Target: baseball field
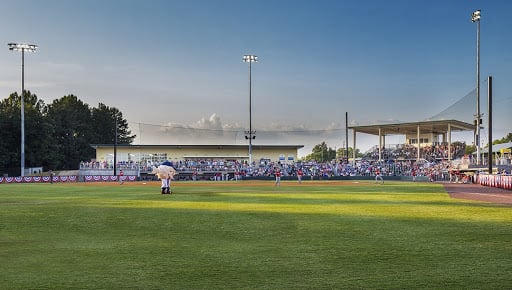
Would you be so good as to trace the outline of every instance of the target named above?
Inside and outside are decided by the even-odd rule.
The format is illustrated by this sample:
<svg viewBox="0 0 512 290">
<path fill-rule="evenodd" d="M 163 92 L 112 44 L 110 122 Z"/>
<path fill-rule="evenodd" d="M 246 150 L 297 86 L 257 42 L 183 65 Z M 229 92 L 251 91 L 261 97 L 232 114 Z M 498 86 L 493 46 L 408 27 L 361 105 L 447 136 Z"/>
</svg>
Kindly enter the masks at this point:
<svg viewBox="0 0 512 290">
<path fill-rule="evenodd" d="M 0 289 L 355 289 L 510 289 L 512 282 L 512 208 L 509 204 L 469 199 L 452 198 L 458 193 L 448 192 L 442 183 L 387 182 L 380 185 L 370 181 L 304 181 L 301 185 L 294 181 L 283 181 L 278 188 L 270 181 L 225 182 L 177 182 L 173 184 L 173 194 L 161 196 L 158 182 L 96 183 L 0 184 Z"/>
</svg>

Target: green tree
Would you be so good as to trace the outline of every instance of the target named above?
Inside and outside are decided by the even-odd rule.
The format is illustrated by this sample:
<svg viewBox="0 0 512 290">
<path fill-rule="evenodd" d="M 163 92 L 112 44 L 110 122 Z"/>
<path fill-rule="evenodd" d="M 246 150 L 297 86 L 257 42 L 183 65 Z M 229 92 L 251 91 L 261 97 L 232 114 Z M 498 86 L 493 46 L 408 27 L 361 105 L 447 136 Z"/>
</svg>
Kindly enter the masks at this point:
<svg viewBox="0 0 512 290">
<path fill-rule="evenodd" d="M 323 162 L 330 161 L 336 158 L 336 152 L 333 148 L 327 147 L 327 145 L 325 141 L 320 144 L 314 146 L 312 150 L 312 153 L 306 156 L 305 159 L 307 161 L 314 160 L 318 162 Z"/>
<path fill-rule="evenodd" d="M 90 145 L 94 130 L 101 130 L 101 128 L 95 128 L 92 124 L 91 112 L 89 106 L 73 95 L 68 95 L 53 101 L 47 108 L 47 116 L 54 129 L 52 138 L 56 144 L 55 163 L 58 169 L 77 169 L 81 161 L 92 159 L 95 155 L 95 151 Z"/>
<path fill-rule="evenodd" d="M 50 105 L 46 105 L 33 94 L 26 90 L 24 95 L 25 111 L 25 167 L 32 167 L 43 166 L 45 170 L 77 169 L 80 162 L 94 158 L 96 153 L 90 144 L 114 144 L 116 134 L 118 144 L 131 144 L 135 137 L 128 128 L 128 123 L 119 110 L 100 103 L 98 108 L 91 108 L 73 95 L 68 95 L 53 101 Z M 17 93 L 13 93 L 6 99 L 0 101 L 0 129 L 2 133 L 0 140 L 0 173 L 7 173 L 11 175 L 19 174 L 21 150 L 21 129 L 20 98 Z"/>
<path fill-rule="evenodd" d="M 508 133 L 507 136 L 503 137 L 504 138 L 498 139 L 493 141 L 493 145 L 506 143 L 508 142 L 512 142 L 512 133 Z"/>
<path fill-rule="evenodd" d="M 474 145 L 466 145 L 465 149 L 465 153 L 466 155 L 470 155 L 474 153 L 475 151 L 476 153 L 476 146 Z"/>
<path fill-rule="evenodd" d="M 342 158 L 342 159 L 346 158 L 347 155 L 346 148 L 340 148 L 337 150 L 337 154 L 338 158 Z M 353 151 L 354 151 L 352 147 L 349 147 L 348 150 L 348 157 L 349 159 L 353 158 Z M 363 156 L 363 155 L 358 148 L 355 152 L 356 154 L 356 158 L 359 158 Z"/>
<path fill-rule="evenodd" d="M 24 124 L 25 142 L 24 146 L 25 152 L 25 168 L 49 165 L 45 161 L 50 153 L 51 141 L 46 137 L 50 134 L 52 129 L 43 114 L 45 107 L 43 100 L 38 100 L 37 96 L 29 91 L 24 91 Z M 0 101 L 0 129 L 2 133 L 2 138 L 0 138 L 0 168 L 4 168 L 10 175 L 19 173 L 21 150 L 21 98 L 17 93 L 13 93 L 6 99 Z"/>
<path fill-rule="evenodd" d="M 54 157 L 53 153 L 55 149 L 55 144 L 49 137 L 53 132 L 53 128 L 44 114 L 46 107 L 44 101 L 38 99 L 36 95 L 26 91 L 24 96 L 25 104 L 25 139 L 26 147 L 25 149 L 26 167 L 36 167 L 41 166 L 45 167 L 53 165 L 49 161 Z"/>
<path fill-rule="evenodd" d="M 95 130 L 91 140 L 91 144 L 114 144 L 116 135 L 117 133 L 117 144 L 131 144 L 136 136 L 131 134 L 129 129 L 127 120 L 123 118 L 122 113 L 117 108 L 105 106 L 105 104 L 99 103 L 98 108 L 92 108 L 92 123 L 95 128 L 102 128 L 102 130 Z"/>
<path fill-rule="evenodd" d="M 0 102 L 0 130 L 1 134 L 0 143 L 0 168 L 4 169 L 2 173 L 10 173 L 20 169 L 20 144 L 21 142 L 20 137 L 21 133 L 20 128 L 20 99 L 17 93 L 9 95 L 9 98 L 5 99 Z"/>
</svg>

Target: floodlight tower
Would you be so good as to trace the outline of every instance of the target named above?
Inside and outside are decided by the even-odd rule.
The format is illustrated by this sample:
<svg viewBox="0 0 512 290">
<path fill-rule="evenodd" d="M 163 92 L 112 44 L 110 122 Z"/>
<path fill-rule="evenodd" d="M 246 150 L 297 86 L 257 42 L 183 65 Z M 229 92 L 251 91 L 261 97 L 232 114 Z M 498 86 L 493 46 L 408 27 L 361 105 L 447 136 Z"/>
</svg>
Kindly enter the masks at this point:
<svg viewBox="0 0 512 290">
<path fill-rule="evenodd" d="M 476 88 L 476 111 L 475 120 L 476 118 L 475 124 L 476 126 L 475 141 L 477 157 L 477 162 L 478 166 L 481 162 L 480 157 L 480 128 L 481 124 L 480 101 L 480 26 L 481 10 L 477 10 L 472 13 L 471 21 L 477 23 L 477 65 Z M 489 141 L 492 143 L 492 140 Z"/>
<path fill-rule="evenodd" d="M 20 97 L 21 113 L 21 171 L 21 176 L 24 177 L 25 165 L 25 146 L 24 113 L 24 55 L 25 51 L 31 52 L 35 52 L 38 47 L 37 45 L 29 44 L 8 43 L 9 50 L 15 51 L 21 51 L 22 59 L 22 79 L 21 84 L 22 84 Z"/>
<path fill-rule="evenodd" d="M 244 133 L 249 134 L 244 137 L 249 140 L 249 165 L 253 164 L 252 163 L 252 140 L 255 139 L 255 131 L 252 130 L 252 63 L 258 61 L 258 57 L 254 55 L 244 55 L 243 57 L 243 61 L 249 63 L 249 130 Z"/>
</svg>

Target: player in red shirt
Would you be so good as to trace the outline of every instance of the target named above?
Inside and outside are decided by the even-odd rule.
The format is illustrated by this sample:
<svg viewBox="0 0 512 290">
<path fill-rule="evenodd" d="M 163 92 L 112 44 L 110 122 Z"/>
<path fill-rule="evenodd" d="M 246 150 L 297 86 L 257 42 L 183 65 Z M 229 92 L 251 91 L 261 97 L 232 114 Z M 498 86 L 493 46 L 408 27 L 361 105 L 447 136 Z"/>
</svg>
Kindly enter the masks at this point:
<svg viewBox="0 0 512 290">
<path fill-rule="evenodd" d="M 120 185 L 124 184 L 124 181 L 125 179 L 123 170 L 120 170 L 119 175 L 119 183 Z"/>
<path fill-rule="evenodd" d="M 382 183 L 383 185 L 384 181 L 383 178 L 381 174 L 381 172 L 379 168 L 377 168 L 375 172 L 375 180 L 377 183 L 379 179 Z"/>
<path fill-rule="evenodd" d="M 280 169 L 276 169 L 275 172 L 275 178 L 276 178 L 275 182 L 275 186 L 280 186 L 281 174 L 281 173 Z"/>
<path fill-rule="evenodd" d="M 302 169 L 299 168 L 297 171 L 297 175 L 298 181 L 300 184 L 302 181 L 303 172 Z"/>
</svg>

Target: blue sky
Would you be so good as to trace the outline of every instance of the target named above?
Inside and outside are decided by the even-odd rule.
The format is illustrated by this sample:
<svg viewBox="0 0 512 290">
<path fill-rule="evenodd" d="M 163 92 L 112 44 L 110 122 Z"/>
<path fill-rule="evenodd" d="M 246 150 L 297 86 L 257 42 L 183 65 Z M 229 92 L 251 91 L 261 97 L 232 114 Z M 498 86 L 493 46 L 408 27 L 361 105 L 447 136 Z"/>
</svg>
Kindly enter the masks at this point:
<svg viewBox="0 0 512 290">
<path fill-rule="evenodd" d="M 132 131 L 137 134 L 137 123 L 209 129 L 248 129 L 248 65 L 242 62 L 243 54 L 256 54 L 260 60 L 252 66 L 252 111 L 253 129 L 262 132 L 268 130 L 294 131 L 303 130 L 312 134 L 308 141 L 317 144 L 324 140 L 332 147 L 341 147 L 345 135 L 343 131 L 334 132 L 341 137 L 327 140 L 329 133 L 314 134 L 329 128 L 345 128 L 345 111 L 351 124 L 370 124 L 378 122 L 421 121 L 442 111 L 468 94 L 476 85 L 476 24 L 470 21 L 471 12 L 482 9 L 481 36 L 481 88 L 482 112 L 486 112 L 486 76 L 493 75 L 495 108 L 493 138 L 500 138 L 511 131 L 512 73 L 511 1 L 443 0 L 349 0 L 328 1 L 278 0 L 247 1 L 243 0 L 119 1 L 108 0 L 40 1 L 18 0 L 3 3 L 0 15 L 0 37 L 6 46 L 0 52 L 0 95 L 2 99 L 20 88 L 20 56 L 6 48 L 9 42 L 38 44 L 39 50 L 25 56 L 25 87 L 48 103 L 67 94 L 73 94 L 93 107 L 101 103 L 119 108 L 130 123 Z M 377 138 L 360 137 L 366 144 L 358 146 L 364 149 L 377 143 Z M 462 120 L 471 122 L 476 109 L 472 103 Z M 146 134 L 141 143 L 152 142 Z M 236 136 L 234 142 L 246 142 Z M 255 143 L 267 141 L 257 138 Z"/>
</svg>

